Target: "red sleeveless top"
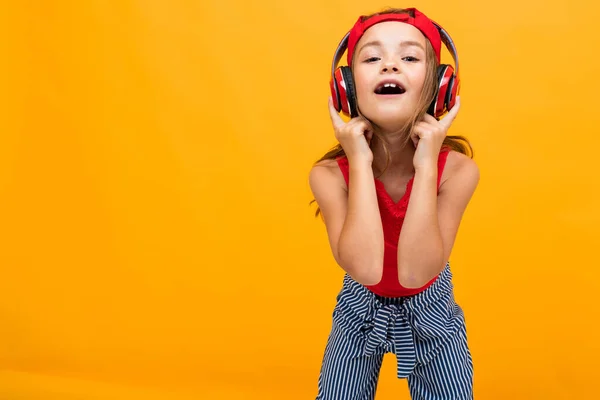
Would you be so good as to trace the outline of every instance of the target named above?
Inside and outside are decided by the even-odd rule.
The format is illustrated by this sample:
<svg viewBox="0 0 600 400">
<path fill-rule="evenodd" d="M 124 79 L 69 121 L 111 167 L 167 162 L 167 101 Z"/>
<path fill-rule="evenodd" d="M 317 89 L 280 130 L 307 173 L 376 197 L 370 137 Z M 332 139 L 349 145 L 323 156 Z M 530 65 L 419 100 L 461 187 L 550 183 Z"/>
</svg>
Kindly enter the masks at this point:
<svg viewBox="0 0 600 400">
<path fill-rule="evenodd" d="M 383 275 L 381 281 L 374 285 L 366 285 L 365 287 L 374 293 L 381 296 L 388 297 L 401 297 L 414 295 L 426 289 L 434 282 L 437 277 L 433 279 L 420 288 L 405 288 L 399 282 L 398 278 L 397 255 L 397 247 L 401 229 L 407 209 L 413 184 L 414 176 L 407 183 L 405 195 L 395 204 L 380 180 L 375 179 L 375 184 L 379 208 L 381 216 L 385 243 L 383 266 Z M 444 148 L 439 152 L 438 163 L 438 175 L 437 184 L 439 188 L 441 178 L 450 148 Z M 337 159 L 338 164 L 343 175 L 347 185 L 349 185 L 349 166 L 347 158 L 344 156 Z"/>
</svg>

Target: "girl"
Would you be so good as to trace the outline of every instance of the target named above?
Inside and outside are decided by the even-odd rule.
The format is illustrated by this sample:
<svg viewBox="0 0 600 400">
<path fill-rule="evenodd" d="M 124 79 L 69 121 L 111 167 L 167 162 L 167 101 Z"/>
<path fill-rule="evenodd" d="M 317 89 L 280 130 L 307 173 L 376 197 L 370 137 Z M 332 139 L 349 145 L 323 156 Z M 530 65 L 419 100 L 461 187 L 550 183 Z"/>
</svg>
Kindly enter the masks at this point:
<svg viewBox="0 0 600 400">
<path fill-rule="evenodd" d="M 467 341 L 463 310 L 454 300 L 452 278 L 448 262 L 462 216 L 479 182 L 478 166 L 467 153 L 469 142 L 461 136 L 448 136 L 447 132 L 459 109 L 458 88 L 458 61 L 452 41 L 444 30 L 415 8 L 389 10 L 360 18 L 341 43 L 334 60 L 329 111 L 338 145 L 319 160 L 310 171 L 309 183 L 325 225 L 333 258 L 345 272 L 342 289 L 337 296 L 331 331 L 326 346 L 318 382 L 318 400 L 374 399 L 384 353 L 391 352 L 397 356 L 397 378 L 407 378 L 412 399 L 473 399 L 473 364 Z M 457 73 L 449 66 L 439 64 L 442 41 L 453 54 Z M 346 49 L 349 66 L 334 69 Z M 347 124 L 340 117 L 337 111 L 343 111 L 352 117 Z"/>
</svg>

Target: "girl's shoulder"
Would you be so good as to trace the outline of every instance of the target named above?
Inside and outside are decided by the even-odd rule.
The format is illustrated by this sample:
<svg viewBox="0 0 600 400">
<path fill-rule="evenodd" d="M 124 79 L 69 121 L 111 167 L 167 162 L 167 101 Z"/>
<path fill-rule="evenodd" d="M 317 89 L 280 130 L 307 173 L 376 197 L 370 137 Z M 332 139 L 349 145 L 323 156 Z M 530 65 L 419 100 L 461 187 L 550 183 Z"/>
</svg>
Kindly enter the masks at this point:
<svg viewBox="0 0 600 400">
<path fill-rule="evenodd" d="M 330 159 L 325 159 L 317 162 L 312 166 L 315 167 L 322 167 L 331 169 L 335 169 L 339 168 L 338 163 L 338 159 L 341 160 L 345 159 L 345 156 L 341 156 L 336 158 Z"/>
<path fill-rule="evenodd" d="M 311 186 L 329 186 L 333 185 L 342 187 L 343 189 L 346 186 L 344 176 L 337 159 L 326 159 L 316 162 L 311 169 L 309 175 Z M 345 159 L 343 157 L 338 159 L 343 163 Z"/>
<path fill-rule="evenodd" d="M 311 169 L 311 173 L 331 175 L 343 179 L 342 170 L 341 171 L 342 166 L 339 164 L 343 164 L 346 158 L 338 157 L 339 158 L 321 160 L 317 162 L 313 165 Z"/>
<path fill-rule="evenodd" d="M 447 151 L 446 161 L 440 181 L 440 189 L 450 178 L 465 178 L 478 180 L 479 176 L 479 168 L 475 160 L 463 153 L 451 149 Z"/>
</svg>

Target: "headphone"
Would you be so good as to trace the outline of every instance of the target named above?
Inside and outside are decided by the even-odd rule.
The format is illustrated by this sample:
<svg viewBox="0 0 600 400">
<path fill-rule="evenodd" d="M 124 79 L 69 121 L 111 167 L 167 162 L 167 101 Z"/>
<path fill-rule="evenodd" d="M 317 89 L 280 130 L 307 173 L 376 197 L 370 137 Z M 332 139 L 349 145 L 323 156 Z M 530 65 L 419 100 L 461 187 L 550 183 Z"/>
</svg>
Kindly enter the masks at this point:
<svg viewBox="0 0 600 400">
<path fill-rule="evenodd" d="M 460 84 L 458 65 L 458 54 L 455 46 L 449 34 L 439 25 L 435 22 L 431 21 L 440 33 L 441 40 L 451 54 L 456 68 L 456 74 L 454 69 L 451 65 L 445 64 L 440 64 L 437 69 L 437 83 L 435 96 L 427 111 L 427 113 L 438 119 L 447 111 L 449 111 L 455 104 Z M 350 32 L 348 32 L 340 42 L 334 56 L 331 72 L 330 88 L 335 109 L 353 118 L 358 116 L 358 107 L 355 88 L 351 68 L 348 66 L 337 67 L 343 55 L 347 48 Z"/>
</svg>

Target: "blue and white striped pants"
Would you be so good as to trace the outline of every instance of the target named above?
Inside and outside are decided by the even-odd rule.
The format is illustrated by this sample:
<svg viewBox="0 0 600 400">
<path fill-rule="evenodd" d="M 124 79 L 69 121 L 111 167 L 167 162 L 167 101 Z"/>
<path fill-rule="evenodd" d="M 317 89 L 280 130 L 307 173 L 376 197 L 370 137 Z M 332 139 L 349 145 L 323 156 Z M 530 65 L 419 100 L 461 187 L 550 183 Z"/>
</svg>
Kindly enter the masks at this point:
<svg viewBox="0 0 600 400">
<path fill-rule="evenodd" d="M 448 264 L 433 284 L 424 291 L 414 296 L 395 298 L 386 298 L 375 295 L 348 275 L 344 275 L 343 286 L 337 297 L 337 303 L 334 309 L 332 329 L 327 342 L 318 382 L 317 400 L 374 400 L 380 370 L 384 354 L 388 352 L 396 353 L 398 378 L 407 378 L 410 393 L 412 400 L 473 400 L 473 363 L 467 340 L 464 315 L 459 305 L 454 301 L 452 274 Z"/>
</svg>

